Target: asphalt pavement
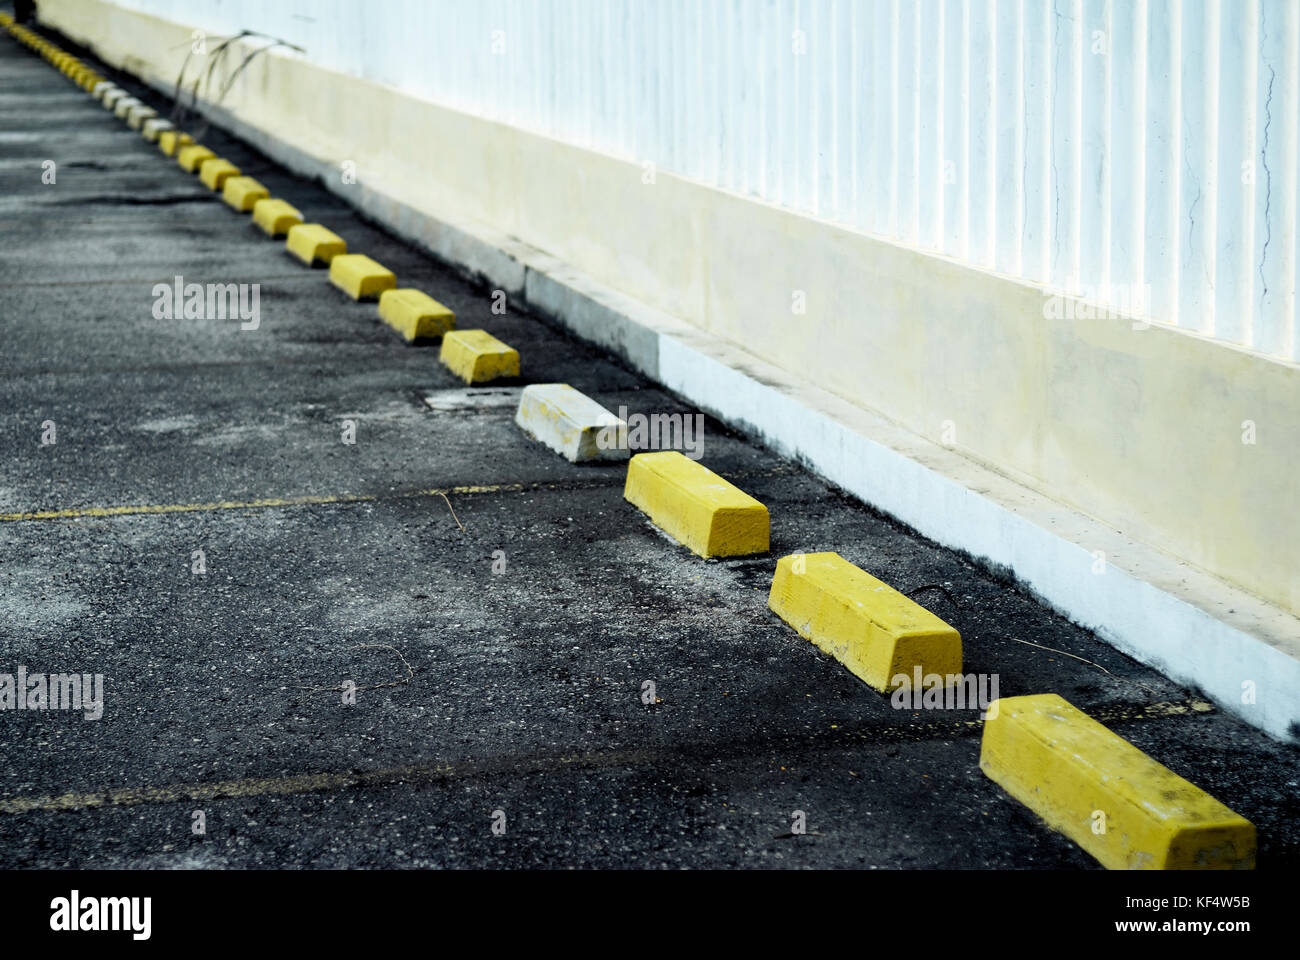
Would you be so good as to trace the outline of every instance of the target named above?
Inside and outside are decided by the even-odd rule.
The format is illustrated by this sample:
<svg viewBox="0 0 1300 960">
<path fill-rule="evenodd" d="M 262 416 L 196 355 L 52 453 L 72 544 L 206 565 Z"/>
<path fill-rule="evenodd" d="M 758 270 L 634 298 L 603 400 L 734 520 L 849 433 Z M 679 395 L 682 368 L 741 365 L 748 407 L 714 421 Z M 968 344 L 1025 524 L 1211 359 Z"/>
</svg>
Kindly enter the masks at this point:
<svg viewBox="0 0 1300 960">
<path fill-rule="evenodd" d="M 625 464 L 571 465 L 521 432 L 512 421 L 520 383 L 468 389 L 438 363 L 436 345 L 408 346 L 378 320 L 374 303 L 355 303 L 298 260 L 37 56 L 0 35 L 0 669 L 104 675 L 103 718 L 62 711 L 0 713 L 0 864 L 11 867 L 602 867 L 1095 868 L 1096 863 L 979 772 L 979 710 L 898 710 L 770 613 L 765 601 L 778 556 L 831 549 L 929 606 L 962 632 L 966 672 L 997 675 L 1001 695 L 1057 692 L 1257 825 L 1260 870 L 1300 866 L 1300 749 L 1273 740 L 1061 618 L 1003 577 L 916 535 L 715 420 L 707 419 L 702 462 L 769 506 L 772 553 L 753 559 L 703 561 L 659 532 L 621 496 Z M 202 142 L 365 253 L 455 310 L 459 328 L 483 327 L 521 352 L 523 383 L 567 382 L 611 409 L 647 414 L 696 412 L 614 360 L 516 307 L 494 314 L 492 294 L 364 219 L 339 198 L 213 127 Z M 248 331 L 235 319 L 156 319 L 154 287 L 184 282 L 259 284 L 260 324 Z M 167 98 L 102 65 L 98 68 L 167 115 Z"/>
</svg>

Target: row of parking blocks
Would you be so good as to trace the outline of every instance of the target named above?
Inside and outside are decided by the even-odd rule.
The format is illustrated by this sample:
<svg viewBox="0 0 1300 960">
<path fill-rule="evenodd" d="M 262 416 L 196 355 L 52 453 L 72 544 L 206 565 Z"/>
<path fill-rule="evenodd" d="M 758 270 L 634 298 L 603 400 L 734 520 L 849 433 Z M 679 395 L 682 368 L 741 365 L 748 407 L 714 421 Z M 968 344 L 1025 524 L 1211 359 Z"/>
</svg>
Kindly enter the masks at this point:
<svg viewBox="0 0 1300 960">
<path fill-rule="evenodd" d="M 1001 698 L 987 707 L 979 764 L 986 774 L 1109 869 L 1254 868 L 1256 841 L 1253 824 L 1166 768 L 1055 694 Z M 331 281 L 355 300 L 377 298 L 379 315 L 409 342 L 441 340 L 440 360 L 470 385 L 519 377 L 519 353 L 483 330 L 456 330 L 454 313 L 421 290 L 397 288 L 393 273 L 365 255 L 348 253 L 345 241 L 320 224 L 305 224 L 297 210 L 162 118 L 151 108 L 35 34 L 8 21 L 8 31 L 39 52 L 186 170 L 194 173 L 236 211 L 247 212 L 269 237 L 286 236 L 286 250 L 307 264 L 327 263 Z M 753 556 L 769 552 L 769 514 L 765 505 L 699 463 L 673 450 L 629 455 L 626 423 L 568 384 L 534 384 L 523 388 L 515 422 L 527 433 L 571 461 L 628 460 L 624 496 L 664 532 L 702 558 Z M 886 694 L 921 677 L 925 688 L 962 682 L 962 645 L 958 631 L 915 601 L 833 552 L 789 555 L 778 560 L 768 600 L 770 610 L 876 690 Z"/>
</svg>

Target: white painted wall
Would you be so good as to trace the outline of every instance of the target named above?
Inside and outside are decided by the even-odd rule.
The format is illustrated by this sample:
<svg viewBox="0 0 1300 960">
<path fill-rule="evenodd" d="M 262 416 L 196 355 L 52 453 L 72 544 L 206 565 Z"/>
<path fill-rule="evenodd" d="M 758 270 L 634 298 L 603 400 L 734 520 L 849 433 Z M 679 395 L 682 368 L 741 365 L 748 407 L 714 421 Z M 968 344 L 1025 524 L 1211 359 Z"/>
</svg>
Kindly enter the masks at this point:
<svg viewBox="0 0 1300 960">
<path fill-rule="evenodd" d="M 207 27 L 217 35 L 252 29 L 299 44 L 314 62 L 470 112 L 676 173 L 1004 273 L 1123 306 L 1145 299 L 1147 314 L 1276 356 L 1300 360 L 1296 219 L 1300 109 L 1300 0 L 276 0 L 118 0 L 120 5 Z"/>
</svg>

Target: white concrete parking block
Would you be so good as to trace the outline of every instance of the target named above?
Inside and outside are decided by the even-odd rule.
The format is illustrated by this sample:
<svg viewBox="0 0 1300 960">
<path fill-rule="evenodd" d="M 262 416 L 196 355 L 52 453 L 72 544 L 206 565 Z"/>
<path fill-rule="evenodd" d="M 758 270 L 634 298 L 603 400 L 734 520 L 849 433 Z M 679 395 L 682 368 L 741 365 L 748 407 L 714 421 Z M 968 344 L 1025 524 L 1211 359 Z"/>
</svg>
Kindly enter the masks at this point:
<svg viewBox="0 0 1300 960">
<path fill-rule="evenodd" d="M 525 432 L 574 463 L 595 460 L 620 460 L 628 458 L 626 423 L 591 399 L 567 384 L 532 384 L 523 389 L 515 422 Z"/>
<path fill-rule="evenodd" d="M 162 132 L 174 129 L 173 124 L 168 120 L 155 117 L 145 120 L 141 128 L 143 138 L 147 141 L 155 143 Z"/>
<path fill-rule="evenodd" d="M 157 111 L 153 108 L 141 103 L 130 108 L 127 112 L 127 119 L 128 125 L 133 129 L 141 129 L 142 124 L 146 121 L 157 117 Z"/>
</svg>

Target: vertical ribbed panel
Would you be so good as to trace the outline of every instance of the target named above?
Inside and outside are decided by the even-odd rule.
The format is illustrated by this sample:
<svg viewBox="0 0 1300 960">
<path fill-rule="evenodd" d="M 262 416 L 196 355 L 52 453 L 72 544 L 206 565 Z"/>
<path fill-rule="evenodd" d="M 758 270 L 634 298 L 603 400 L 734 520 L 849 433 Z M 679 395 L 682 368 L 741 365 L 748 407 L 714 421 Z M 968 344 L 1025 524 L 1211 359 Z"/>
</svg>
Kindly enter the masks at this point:
<svg viewBox="0 0 1300 960">
<path fill-rule="evenodd" d="M 1141 306 L 1153 317 L 1276 355 L 1300 360 L 1296 227 L 1300 112 L 1300 3 L 1295 0 L 513 0 L 119 0 L 125 5 L 228 34 L 247 27 L 301 44 L 316 62 L 463 110 L 670 171 L 1119 307 Z"/>
</svg>

